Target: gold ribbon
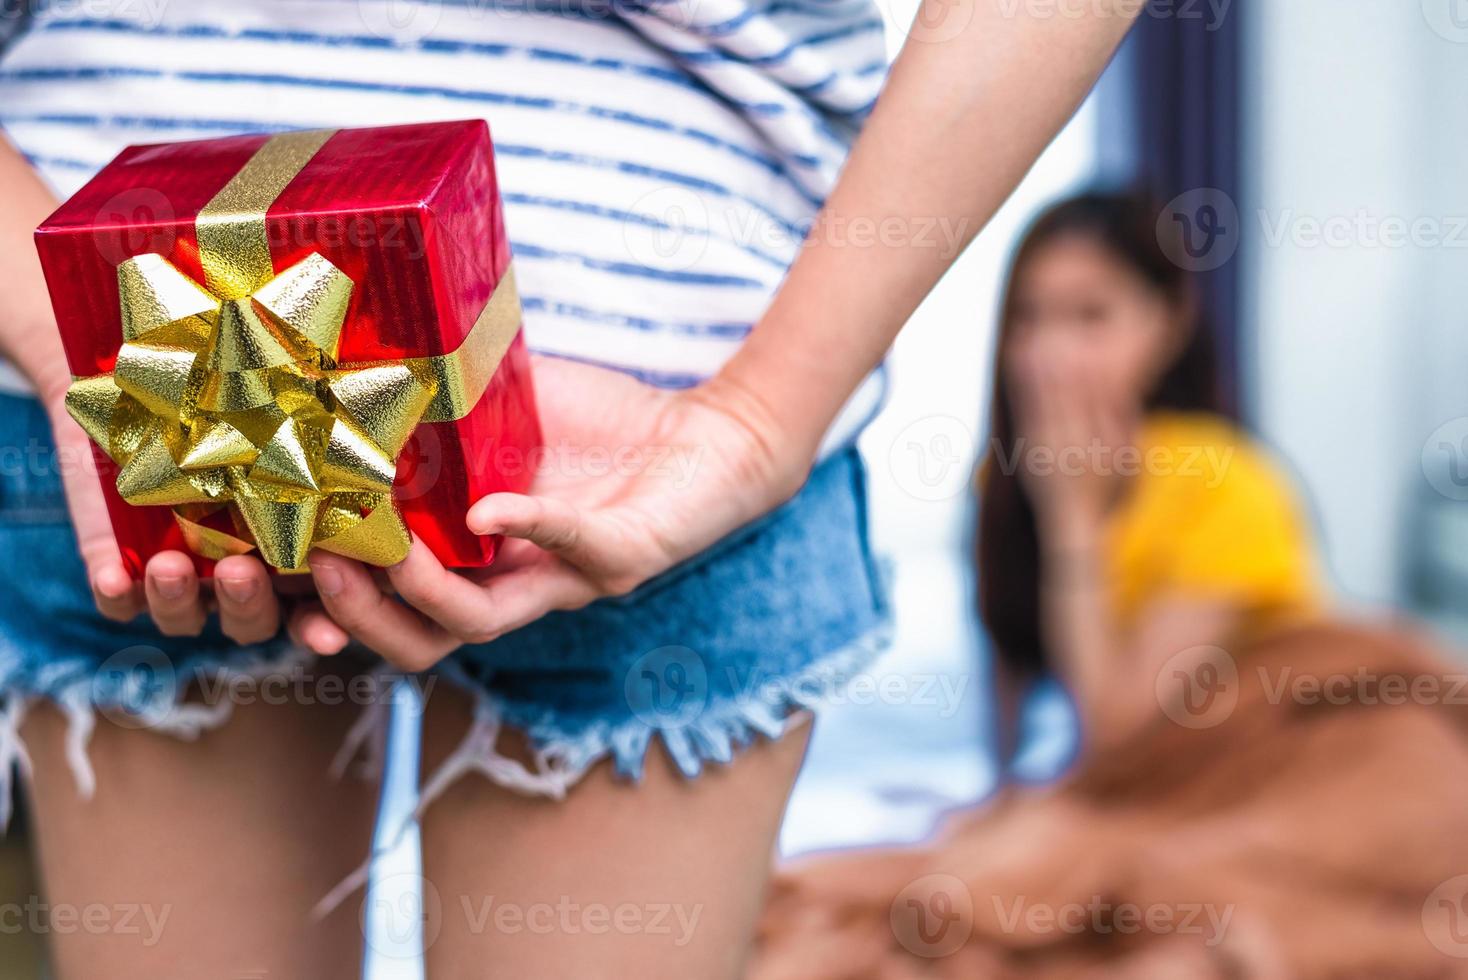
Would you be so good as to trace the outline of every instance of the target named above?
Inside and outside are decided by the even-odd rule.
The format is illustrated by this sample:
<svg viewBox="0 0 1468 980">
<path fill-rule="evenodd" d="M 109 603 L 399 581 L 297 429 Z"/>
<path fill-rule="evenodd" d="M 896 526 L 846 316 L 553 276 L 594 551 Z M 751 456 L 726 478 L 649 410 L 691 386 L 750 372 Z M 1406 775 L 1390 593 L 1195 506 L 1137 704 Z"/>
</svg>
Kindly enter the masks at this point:
<svg viewBox="0 0 1468 980">
<path fill-rule="evenodd" d="M 507 272 L 457 351 L 450 354 L 344 365 L 337 362 L 338 344 L 354 282 L 329 261 L 316 253 L 275 274 L 264 219 L 271 204 L 333 133 L 312 131 L 273 136 L 199 213 L 196 227 L 206 284 L 200 285 L 156 253 L 137 256 L 118 266 L 123 341 L 113 372 L 75 380 L 65 397 L 69 413 L 119 466 L 117 490 L 130 504 L 170 506 L 191 550 L 212 560 L 258 548 L 266 562 L 283 570 L 302 571 L 309 550 L 316 547 L 381 566 L 401 561 L 411 545 L 410 534 L 391 498 L 397 458 L 419 422 L 460 419 L 478 402 L 520 326 L 520 307 L 512 269 Z M 232 533 L 204 523 L 227 509 Z"/>
</svg>

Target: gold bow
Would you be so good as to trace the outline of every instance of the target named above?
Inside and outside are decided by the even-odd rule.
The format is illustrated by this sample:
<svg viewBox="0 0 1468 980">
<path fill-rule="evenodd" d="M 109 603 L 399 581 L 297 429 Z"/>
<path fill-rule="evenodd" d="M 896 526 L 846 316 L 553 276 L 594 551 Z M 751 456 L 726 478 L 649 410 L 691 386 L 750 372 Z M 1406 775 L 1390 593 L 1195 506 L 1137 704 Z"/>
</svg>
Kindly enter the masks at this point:
<svg viewBox="0 0 1468 980">
<path fill-rule="evenodd" d="M 310 548 L 319 548 L 382 566 L 403 560 L 412 540 L 391 496 L 398 456 L 419 422 L 460 418 L 477 403 L 520 325 L 513 273 L 507 273 L 460 348 L 452 354 L 351 365 L 337 364 L 338 343 L 354 283 L 318 253 L 275 275 L 263 231 L 265 210 L 330 133 L 294 133 L 273 137 L 200 214 L 197 224 L 201 262 L 210 285 L 201 286 L 158 254 L 136 256 L 118 267 L 123 339 L 113 373 L 75 380 L 66 397 L 68 411 L 120 468 L 116 489 L 134 505 L 170 505 L 190 549 L 212 560 L 258 548 L 266 562 L 283 570 L 302 570 Z M 204 523 L 227 508 L 233 534 Z"/>
</svg>

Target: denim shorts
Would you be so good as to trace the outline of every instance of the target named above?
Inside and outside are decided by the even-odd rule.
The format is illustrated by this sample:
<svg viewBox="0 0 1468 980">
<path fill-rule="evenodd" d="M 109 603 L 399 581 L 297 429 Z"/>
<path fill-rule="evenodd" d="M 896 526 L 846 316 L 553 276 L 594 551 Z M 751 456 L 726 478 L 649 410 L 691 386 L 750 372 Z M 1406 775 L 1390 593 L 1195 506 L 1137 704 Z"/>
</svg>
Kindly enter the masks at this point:
<svg viewBox="0 0 1468 980">
<path fill-rule="evenodd" d="M 424 686 L 441 681 L 467 689 L 476 703 L 473 729 L 458 750 L 424 788 L 424 802 L 454 778 L 473 770 L 523 792 L 559 797 L 590 765 L 611 757 L 619 774 L 636 779 L 655 735 L 684 774 L 695 777 L 706 762 L 730 762 L 736 749 L 758 736 L 779 737 L 792 713 L 819 705 L 884 647 L 890 620 L 885 584 L 868 544 L 864 466 L 850 448 L 820 463 L 801 492 L 785 505 L 624 597 L 603 599 L 575 612 L 555 612 L 490 644 L 461 647 L 428 674 L 408 679 Z M 304 687 L 313 659 L 283 636 L 263 645 L 239 647 L 210 625 L 199 638 L 163 638 L 145 616 L 125 625 L 107 621 L 96 612 L 68 518 L 47 418 L 35 400 L 0 394 L 0 571 L 8 585 L 0 607 L 0 777 L 25 756 L 17 731 L 26 705 L 43 698 L 60 706 L 72 720 L 71 761 L 85 792 L 94 781 L 84 748 L 98 710 L 114 721 L 188 737 L 225 722 L 240 690 L 328 702 L 326 688 Z M 358 697 L 366 710 L 343 760 L 360 748 L 394 699 L 363 694 L 403 680 L 363 654 Z M 495 747 L 501 725 L 527 734 L 532 758 L 507 759 Z"/>
</svg>

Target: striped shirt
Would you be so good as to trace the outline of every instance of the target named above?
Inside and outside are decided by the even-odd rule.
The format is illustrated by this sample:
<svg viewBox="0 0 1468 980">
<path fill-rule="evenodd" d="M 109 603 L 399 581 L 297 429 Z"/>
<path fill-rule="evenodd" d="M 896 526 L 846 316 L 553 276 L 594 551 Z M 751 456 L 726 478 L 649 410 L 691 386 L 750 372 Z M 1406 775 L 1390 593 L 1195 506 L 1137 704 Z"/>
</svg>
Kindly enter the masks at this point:
<svg viewBox="0 0 1468 980">
<path fill-rule="evenodd" d="M 71 194 L 125 145 L 297 128 L 334 128 L 481 117 L 489 120 L 531 350 L 623 370 L 657 386 L 686 388 L 708 378 L 732 355 L 769 303 L 878 93 L 886 72 L 882 21 L 871 0 L 110 0 L 46 0 L 0 59 L 0 124 L 59 195 Z M 864 382 L 828 438 L 827 448 L 850 441 L 882 402 L 881 371 Z"/>
</svg>

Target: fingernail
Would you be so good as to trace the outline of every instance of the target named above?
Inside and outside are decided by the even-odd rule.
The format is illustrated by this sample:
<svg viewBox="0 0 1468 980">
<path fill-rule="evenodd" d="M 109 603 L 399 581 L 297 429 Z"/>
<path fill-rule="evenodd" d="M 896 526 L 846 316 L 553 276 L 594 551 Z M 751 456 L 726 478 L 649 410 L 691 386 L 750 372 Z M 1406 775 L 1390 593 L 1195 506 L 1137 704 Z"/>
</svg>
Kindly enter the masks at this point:
<svg viewBox="0 0 1468 980">
<path fill-rule="evenodd" d="M 334 596 L 340 593 L 344 586 L 344 581 L 339 569 L 329 562 L 322 561 L 311 565 L 318 592 L 326 596 Z"/>
<path fill-rule="evenodd" d="M 232 578 L 230 579 L 221 579 L 218 584 L 227 598 L 235 602 L 242 603 L 247 602 L 255 597 L 259 590 L 259 581 L 253 578 Z"/>
<path fill-rule="evenodd" d="M 494 522 L 472 519 L 467 523 L 472 533 L 483 536 L 487 536 L 500 533 L 502 529 Z"/>
<path fill-rule="evenodd" d="M 155 587 L 160 596 L 167 599 L 177 599 L 183 597 L 185 590 L 185 579 L 180 576 L 159 576 L 154 578 Z"/>
</svg>

